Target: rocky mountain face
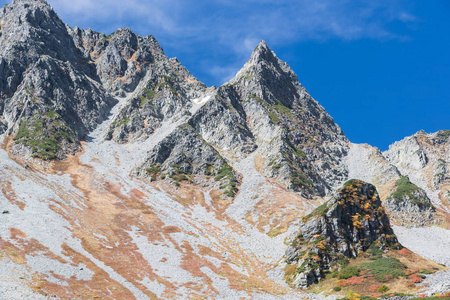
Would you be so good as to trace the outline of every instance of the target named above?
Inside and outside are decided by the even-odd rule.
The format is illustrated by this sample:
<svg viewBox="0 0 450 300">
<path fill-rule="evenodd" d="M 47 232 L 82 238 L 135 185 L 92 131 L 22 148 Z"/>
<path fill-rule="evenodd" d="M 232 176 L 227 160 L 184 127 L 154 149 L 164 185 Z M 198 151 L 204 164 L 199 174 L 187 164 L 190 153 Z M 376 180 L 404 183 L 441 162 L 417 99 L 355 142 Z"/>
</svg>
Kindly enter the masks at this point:
<svg viewBox="0 0 450 300">
<path fill-rule="evenodd" d="M 324 271 L 340 267 L 339 262 L 346 258 L 353 258 L 366 251 L 373 245 L 379 248 L 393 247 L 397 249 L 401 247 L 392 229 L 387 215 L 374 186 L 358 180 L 352 180 L 345 183 L 334 197 L 303 218 L 303 223 L 300 227 L 300 232 L 286 252 L 286 260 L 288 264 L 295 264 L 298 268 L 289 279 L 295 287 L 304 288 L 321 280 L 324 276 Z"/>
<path fill-rule="evenodd" d="M 289 189 L 300 192 L 305 197 L 322 196 L 331 191 L 332 187 L 346 178 L 345 169 L 340 158 L 344 156 L 348 147 L 348 141 L 333 120 L 325 111 L 306 91 L 299 83 L 297 78 L 287 64 L 279 60 L 263 41 L 254 50 L 250 59 L 231 81 L 218 89 L 205 105 L 192 115 L 188 122 L 203 139 L 229 158 L 244 158 L 256 150 L 261 163 L 259 171 L 266 176 L 277 180 Z"/>
<path fill-rule="evenodd" d="M 346 155 L 348 148 L 348 141 L 342 131 L 325 111 L 307 92 L 298 81 L 297 77 L 287 64 L 278 59 L 265 43 L 261 42 L 257 47 L 247 63 L 227 85 L 233 91 L 238 95 L 248 127 L 252 131 L 258 145 L 261 159 L 260 172 L 269 177 L 274 178 L 286 185 L 289 189 L 302 192 L 304 196 L 313 195 L 323 196 L 331 191 L 337 185 L 347 178 L 347 174 L 341 158 Z"/>
<path fill-rule="evenodd" d="M 412 136 L 391 145 L 387 151 L 383 153 L 389 162 L 394 165 L 415 184 L 424 190 L 439 209 L 448 212 L 448 206 L 450 203 L 450 173 L 449 169 L 450 153 L 449 147 L 450 145 L 450 130 L 444 130 L 429 134 L 421 131 Z"/>
<path fill-rule="evenodd" d="M 16 145 L 27 147 L 33 155 L 44 159 L 61 158 L 65 153 L 79 150 L 78 141 L 97 126 L 106 116 L 109 110 L 118 101 L 107 94 L 95 74 L 95 68 L 75 47 L 72 37 L 68 34 L 66 26 L 45 1 L 17 1 L 5 6 L 0 10 L 1 27 L 0 42 L 2 46 L 0 52 L 0 112 L 3 131 L 16 134 Z"/>
<path fill-rule="evenodd" d="M 409 181 L 408 177 L 404 176 L 397 180 L 395 185 L 396 187 L 395 191 L 385 200 L 384 204 L 388 212 L 391 216 L 391 218 L 395 218 L 399 224 L 409 226 L 407 225 L 422 226 L 427 225 L 431 222 L 435 221 L 435 208 L 428 197 L 425 191 Z"/>
<path fill-rule="evenodd" d="M 179 113 L 176 117 L 170 112 L 161 113 L 160 122 L 169 118 L 180 119 L 184 118 L 198 136 L 194 139 L 204 140 L 225 156 L 230 158 L 241 159 L 256 151 L 261 162 L 260 172 L 266 176 L 275 179 L 291 190 L 299 192 L 305 197 L 323 196 L 330 192 L 334 186 L 346 178 L 346 170 L 340 158 L 345 156 L 348 146 L 348 141 L 333 120 L 325 111 L 306 91 L 299 83 L 297 78 L 287 64 L 279 60 L 264 42 L 260 42 L 247 63 L 230 82 L 215 90 L 203 91 L 203 98 L 194 99 L 187 105 L 185 99 L 196 97 L 190 85 L 184 89 L 182 84 L 174 84 L 180 76 L 176 74 L 169 78 L 164 75 L 160 75 L 167 84 L 163 84 L 162 96 L 157 95 L 162 83 L 157 84 L 156 88 L 146 89 L 146 94 L 140 95 L 141 101 L 149 101 L 141 110 L 148 112 L 157 108 L 170 109 Z M 131 129 L 130 135 L 139 135 L 139 128 L 128 127 L 128 123 L 134 124 L 134 111 L 138 110 L 136 102 L 132 111 L 121 114 L 115 123 L 120 122 L 121 127 Z M 161 125 L 147 123 L 149 131 Z M 167 103 L 173 99 L 181 100 L 172 106 Z M 203 161 L 204 164 L 217 162 Z M 144 175 L 140 170 L 135 174 Z M 175 130 L 185 130 L 184 126 Z M 120 116 L 125 116 L 127 123 Z M 204 175 L 203 169 L 200 174 L 194 175 Z"/>
<path fill-rule="evenodd" d="M 147 161 L 140 166 L 135 171 L 135 175 L 139 176 L 150 177 L 151 180 L 166 179 L 170 180 L 178 187 L 180 182 L 188 182 L 203 186 L 209 186 L 213 178 L 216 183 L 216 188 L 224 190 L 225 195 L 229 197 L 234 197 L 237 191 L 236 185 L 238 184 L 237 179 L 238 175 L 218 152 L 213 147 L 208 144 L 187 124 L 181 126 L 167 137 L 148 153 Z"/>
<path fill-rule="evenodd" d="M 419 133 L 393 145 L 384 153 L 371 146 L 352 144 L 322 106 L 310 96 L 290 67 L 276 56 L 263 41 L 256 47 L 248 61 L 232 80 L 219 87 L 208 87 L 197 79 L 175 58 L 168 58 L 154 36 L 138 36 L 125 27 L 109 35 L 66 25 L 44 0 L 15 0 L 0 10 L 0 195 L 0 293 L 14 299 L 47 299 L 49 294 L 62 299 L 84 299 L 101 297 L 106 299 L 199 298 L 206 296 L 235 299 L 276 297 L 297 299 L 303 294 L 287 286 L 273 268 L 286 253 L 287 263 L 299 270 L 288 279 L 297 287 L 305 287 L 321 279 L 325 271 L 335 268 L 341 259 L 354 257 L 374 245 L 394 248 L 396 243 L 387 215 L 397 224 L 412 226 L 444 225 L 450 203 L 449 136 L 447 130 L 432 134 Z M 284 242 L 297 236 L 288 251 Z"/>
<path fill-rule="evenodd" d="M 430 224 L 438 224 L 442 223 L 442 216 L 436 213 L 435 205 L 439 206 L 439 202 L 430 200 L 437 198 L 429 191 L 427 192 L 410 181 L 409 177 L 402 174 L 409 174 L 404 170 L 400 171 L 395 165 L 389 162 L 389 158 L 377 148 L 367 145 L 360 145 L 352 144 L 348 155 L 345 159 L 349 172 L 349 178 L 354 178 L 367 181 L 375 185 L 380 193 L 380 197 L 384 203 L 393 223 L 400 225 L 409 227 L 426 226 Z M 424 186 L 422 182 L 424 178 L 420 177 L 416 184 Z"/>
</svg>

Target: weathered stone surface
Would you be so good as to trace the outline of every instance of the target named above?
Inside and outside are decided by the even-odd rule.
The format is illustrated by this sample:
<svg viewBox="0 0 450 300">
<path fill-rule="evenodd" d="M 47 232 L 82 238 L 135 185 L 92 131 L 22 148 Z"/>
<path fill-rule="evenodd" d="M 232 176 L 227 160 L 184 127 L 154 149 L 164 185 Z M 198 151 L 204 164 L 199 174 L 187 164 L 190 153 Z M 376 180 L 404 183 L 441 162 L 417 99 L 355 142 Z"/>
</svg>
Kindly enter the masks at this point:
<svg viewBox="0 0 450 300">
<path fill-rule="evenodd" d="M 151 180 L 168 180 L 178 185 L 182 182 L 187 183 L 192 183 L 204 186 L 214 187 L 223 190 L 225 196 L 229 197 L 233 197 L 237 191 L 237 179 L 238 175 L 227 163 L 214 148 L 209 145 L 194 131 L 190 125 L 185 124 L 181 126 L 161 142 L 149 152 L 147 160 L 140 166 L 133 171 L 134 175 L 148 178 Z"/>
<path fill-rule="evenodd" d="M 241 158 L 253 152 L 258 147 L 253 134 L 247 125 L 245 111 L 244 113 L 240 99 L 233 89 L 228 86 L 222 86 L 217 91 L 213 98 L 202 107 L 190 118 L 189 123 L 209 143 L 232 157 Z"/>
<path fill-rule="evenodd" d="M 45 1 L 16 1 L 12 4 L 5 6 L 0 10 L 1 29 L 0 40 L 1 47 L 0 52 L 0 108 L 2 127 L 7 127 L 8 133 L 16 134 L 22 125 L 22 134 L 26 134 L 24 139 L 19 139 L 15 141 L 31 148 L 31 153 L 42 158 L 63 157 L 64 153 L 76 151 L 79 147 L 78 141 L 97 126 L 105 117 L 113 104 L 118 102 L 107 94 L 100 83 L 95 80 L 94 67 L 88 63 L 74 45 L 65 25 Z M 53 129 L 43 126 L 51 120 L 58 121 Z"/>
<path fill-rule="evenodd" d="M 190 120 L 190 124 L 212 145 L 237 158 L 244 157 L 258 148 L 263 162 L 260 172 L 266 176 L 276 179 L 290 189 L 301 192 L 303 196 L 324 195 L 346 178 L 346 171 L 341 160 L 348 148 L 348 141 L 333 120 L 325 111 L 307 92 L 298 81 L 297 77 L 287 64 L 278 59 L 263 40 L 256 48 L 250 59 L 231 81 L 219 88 L 216 98 L 205 106 Z"/>
<path fill-rule="evenodd" d="M 72 31 L 69 27 L 69 32 L 73 38 L 76 46 L 83 54 L 86 59 L 92 60 L 96 67 L 96 72 L 105 88 L 109 91 L 118 95 L 124 92 L 131 92 L 135 89 L 150 67 L 153 62 L 166 58 L 162 48 L 153 36 L 148 36 L 142 37 L 135 34 L 128 28 L 122 28 L 107 36 L 105 34 L 96 32 L 90 29 L 85 30 L 75 27 Z"/>
<path fill-rule="evenodd" d="M 450 130 L 442 130 L 435 133 L 428 134 L 423 131 L 420 131 L 413 135 L 391 145 L 388 150 L 383 153 L 389 162 L 396 166 L 403 175 L 408 176 L 409 180 L 425 192 L 433 205 L 434 206 L 445 212 L 450 212 L 449 208 L 450 174 L 448 166 L 450 159 Z"/>
<path fill-rule="evenodd" d="M 165 57 L 150 66 L 145 77 L 135 92 L 133 97 L 128 101 L 110 127 L 109 131 L 106 138 L 120 143 L 131 142 L 142 139 L 148 138 L 163 122 L 168 120 L 175 121 L 192 114 L 196 109 L 194 100 L 208 97 L 209 94 L 214 93 L 214 89 L 207 89 L 206 86 L 189 73 L 185 67 L 176 59 L 168 59 Z"/>
<path fill-rule="evenodd" d="M 385 200 L 384 204 L 390 216 L 396 220 L 400 225 L 417 227 L 429 225 L 434 221 L 435 213 L 435 208 L 428 197 L 425 191 L 409 181 L 408 177 L 402 176 L 396 183 L 396 190 Z"/>
<path fill-rule="evenodd" d="M 319 282 L 323 276 L 323 271 L 331 269 L 333 264 L 343 257 L 352 258 L 369 249 L 371 245 L 376 243 L 376 247 L 401 247 L 396 238 L 390 226 L 390 222 L 378 196 L 376 189 L 373 185 L 357 180 L 351 180 L 346 183 L 342 189 L 338 190 L 335 196 L 303 219 L 303 223 L 300 228 L 300 233 L 291 245 L 286 254 L 286 261 L 291 264 L 297 264 L 298 268 L 291 278 L 292 284 L 300 288 L 307 288 L 310 284 Z"/>
<path fill-rule="evenodd" d="M 234 159 L 241 159 L 258 149 L 260 157 L 263 163 L 259 171 L 266 176 L 276 179 L 291 190 L 299 192 L 305 197 L 322 196 L 332 191 L 333 187 L 346 178 L 347 174 L 342 160 L 348 148 L 348 142 L 341 130 L 324 110 L 306 91 L 300 84 L 296 76 L 287 64 L 278 59 L 265 43 L 261 42 L 255 50 L 250 59 L 232 80 L 214 91 L 206 92 L 205 86 L 186 84 L 193 80 L 183 81 L 179 73 L 189 76 L 181 67 L 175 70 L 164 59 L 152 65 L 145 80 L 149 82 L 142 90 L 140 99 L 134 99 L 124 108 L 111 128 L 108 137 L 120 142 L 131 141 L 149 136 L 164 121 L 170 119 L 179 119 L 192 112 L 192 117 L 187 121 L 202 137 L 206 141 L 224 155 Z M 197 102 L 205 102 L 199 108 Z"/>
</svg>

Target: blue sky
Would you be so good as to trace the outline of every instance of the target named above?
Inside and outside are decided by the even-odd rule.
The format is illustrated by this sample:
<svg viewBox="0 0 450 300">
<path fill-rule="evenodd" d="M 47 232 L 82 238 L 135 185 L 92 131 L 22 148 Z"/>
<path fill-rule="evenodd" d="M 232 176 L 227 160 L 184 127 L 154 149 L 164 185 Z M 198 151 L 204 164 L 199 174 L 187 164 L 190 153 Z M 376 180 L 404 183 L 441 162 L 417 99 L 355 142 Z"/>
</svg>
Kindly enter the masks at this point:
<svg viewBox="0 0 450 300">
<path fill-rule="evenodd" d="M 232 77 L 246 61 L 259 41 L 264 39 L 277 56 L 288 63 L 298 75 L 300 81 L 315 99 L 321 103 L 340 126 L 352 142 L 367 143 L 385 150 L 390 144 L 422 129 L 429 132 L 450 128 L 450 0 L 415 1 L 393 0 L 314 0 L 147 0 L 48 0 L 63 20 L 71 26 L 88 27 L 108 34 L 120 27 L 129 27 L 138 34 L 145 35 L 152 34 L 159 40 L 169 58 L 175 56 L 199 79 L 209 85 L 220 85 Z M 1 5 L 11 2 L 0 0 Z"/>
</svg>

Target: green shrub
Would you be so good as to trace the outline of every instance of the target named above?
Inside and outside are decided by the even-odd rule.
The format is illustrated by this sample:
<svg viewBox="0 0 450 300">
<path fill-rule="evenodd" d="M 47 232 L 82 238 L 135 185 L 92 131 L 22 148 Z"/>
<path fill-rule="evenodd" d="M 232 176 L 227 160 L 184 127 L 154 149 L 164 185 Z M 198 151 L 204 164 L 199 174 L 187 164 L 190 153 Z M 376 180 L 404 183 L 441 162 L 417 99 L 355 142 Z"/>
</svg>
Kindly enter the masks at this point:
<svg viewBox="0 0 450 300">
<path fill-rule="evenodd" d="M 376 260 L 380 258 L 382 258 L 384 251 L 378 247 L 376 245 L 377 242 L 376 241 L 372 243 L 367 251 L 367 253 L 371 254 L 370 260 Z"/>
<path fill-rule="evenodd" d="M 291 171 L 290 180 L 292 185 L 297 188 L 303 188 L 309 190 L 307 191 L 311 191 L 314 186 L 315 186 L 313 182 L 310 180 L 308 178 L 302 171 L 294 170 Z"/>
<path fill-rule="evenodd" d="M 149 100 L 153 99 L 156 94 L 156 92 L 157 91 L 146 88 L 145 88 L 143 92 L 144 92 L 143 95 L 140 96 L 140 102 L 139 107 L 142 108 Z"/>
<path fill-rule="evenodd" d="M 291 111 L 290 108 L 287 107 L 282 103 L 278 100 L 277 99 L 277 104 L 276 104 L 273 106 L 274 108 L 275 109 L 283 115 L 288 116 L 292 118 L 294 117 L 294 116 Z"/>
<path fill-rule="evenodd" d="M 312 212 L 306 216 L 302 218 L 302 221 L 305 223 L 312 218 L 316 216 L 325 216 L 328 210 L 328 205 L 329 201 L 328 201 L 319 206 Z"/>
<path fill-rule="evenodd" d="M 226 163 L 224 163 L 221 168 L 221 170 L 220 168 L 217 175 L 214 179 L 216 180 L 214 181 L 219 181 L 223 179 L 224 178 L 230 179 L 234 178 L 234 176 L 232 172 L 232 167 Z"/>
<path fill-rule="evenodd" d="M 18 132 L 13 140 L 18 143 L 20 143 L 27 147 L 31 147 L 33 157 L 45 160 L 51 160 L 57 158 L 57 154 L 64 140 L 66 140 L 70 143 L 74 143 L 70 128 L 60 120 L 60 115 L 54 111 L 51 107 L 47 107 L 48 109 L 45 113 L 33 115 L 34 121 L 23 121 L 20 123 Z"/>
<path fill-rule="evenodd" d="M 343 289 L 341 287 L 337 286 L 332 288 L 334 289 L 333 290 L 337 292 L 341 291 Z"/>
<path fill-rule="evenodd" d="M 152 180 L 156 180 L 157 176 L 161 171 L 161 166 L 156 164 L 152 164 L 149 168 L 146 169 L 147 174 L 150 175 L 150 176 Z"/>
<path fill-rule="evenodd" d="M 379 292 L 384 293 L 388 291 L 389 289 L 389 287 L 384 284 L 380 286 L 377 290 Z"/>
<path fill-rule="evenodd" d="M 218 175 L 214 177 L 215 181 L 219 181 L 224 179 L 228 179 L 228 184 L 226 184 L 220 187 L 222 189 L 229 189 L 223 193 L 225 194 L 229 197 L 233 197 L 238 190 L 234 181 L 235 179 L 233 172 L 233 170 L 231 166 L 225 162 L 222 166 L 221 169 L 218 170 L 217 174 Z"/>
<path fill-rule="evenodd" d="M 372 262 L 362 263 L 361 268 L 370 270 L 369 274 L 374 275 L 375 279 L 380 282 L 387 282 L 392 275 L 392 278 L 397 278 L 400 276 L 406 276 L 405 272 L 406 266 L 397 259 L 391 257 L 387 258 L 381 257 L 383 258 L 379 258 Z"/>
<path fill-rule="evenodd" d="M 412 194 L 420 189 L 416 185 L 409 181 L 408 177 L 404 176 L 401 176 L 401 178 L 397 180 L 395 184 L 397 188 L 395 192 L 394 192 L 389 196 L 397 200 L 401 200 L 405 197 L 407 196 L 413 200 L 413 203 L 420 205 L 429 205 L 429 203 L 426 204 L 426 202 L 420 201 L 417 197 Z"/>
<path fill-rule="evenodd" d="M 293 148 L 295 149 L 293 149 L 295 154 L 295 155 L 299 157 L 304 158 L 306 157 L 306 154 L 300 149 Z"/>
<path fill-rule="evenodd" d="M 271 112 L 269 112 L 269 116 L 273 123 L 276 123 L 280 121 L 280 119 L 275 113 Z"/>
<path fill-rule="evenodd" d="M 360 275 L 361 270 L 356 266 L 354 265 L 349 265 L 341 269 L 338 275 L 338 279 L 347 279 L 351 277 L 357 276 L 361 276 Z"/>
<path fill-rule="evenodd" d="M 361 181 L 356 179 L 351 179 L 344 183 L 343 187 L 344 189 L 348 187 L 356 185 L 361 183 Z"/>
</svg>

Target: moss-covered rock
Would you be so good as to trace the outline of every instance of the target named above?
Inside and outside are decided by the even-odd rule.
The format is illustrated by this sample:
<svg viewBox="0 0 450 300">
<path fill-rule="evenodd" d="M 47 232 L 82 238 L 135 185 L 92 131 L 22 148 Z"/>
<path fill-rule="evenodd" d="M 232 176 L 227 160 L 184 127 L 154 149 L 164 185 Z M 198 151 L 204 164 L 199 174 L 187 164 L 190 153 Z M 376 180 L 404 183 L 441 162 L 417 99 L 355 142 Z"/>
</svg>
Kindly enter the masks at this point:
<svg viewBox="0 0 450 300">
<path fill-rule="evenodd" d="M 384 204 L 389 214 L 395 219 L 398 224 L 406 226 L 423 226 L 428 225 L 435 220 L 435 208 L 432 204 L 425 191 L 410 181 L 407 176 L 403 176 L 397 180 L 395 185 L 396 189 L 385 201 Z"/>
<path fill-rule="evenodd" d="M 35 114 L 30 120 L 21 122 L 17 133 L 13 140 L 17 143 L 31 148 L 32 156 L 38 158 L 45 160 L 50 160 L 58 158 L 63 158 L 67 150 L 77 148 L 76 137 L 75 133 L 65 124 L 60 115 L 50 108 L 47 108 L 47 111 L 43 114 Z"/>
</svg>

